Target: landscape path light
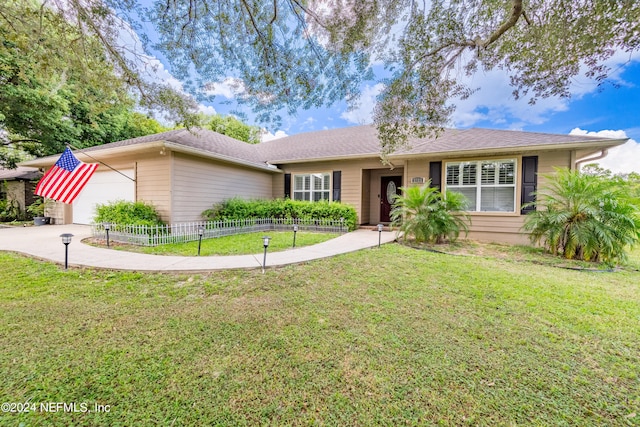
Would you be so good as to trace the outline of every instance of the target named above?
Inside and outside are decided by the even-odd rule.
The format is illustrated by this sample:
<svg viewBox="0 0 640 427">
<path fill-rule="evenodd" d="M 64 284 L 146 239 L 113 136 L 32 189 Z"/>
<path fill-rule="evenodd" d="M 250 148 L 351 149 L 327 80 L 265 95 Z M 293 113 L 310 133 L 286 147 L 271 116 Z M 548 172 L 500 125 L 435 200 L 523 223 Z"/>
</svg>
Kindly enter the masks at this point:
<svg viewBox="0 0 640 427">
<path fill-rule="evenodd" d="M 293 235 L 293 246 L 295 249 L 296 243 L 296 235 L 298 231 L 298 226 L 299 225 L 295 224 L 293 226 L 294 237 Z"/>
<path fill-rule="evenodd" d="M 110 247 L 110 242 L 109 233 L 111 226 L 112 225 L 108 222 L 107 222 L 103 224 L 105 232 L 106 232 L 106 243 L 107 247 Z"/>
<path fill-rule="evenodd" d="M 68 268 L 68 246 L 71 242 L 73 236 L 74 235 L 69 233 L 65 233 L 60 235 L 62 242 L 65 246 L 65 270 L 69 269 Z"/>
<path fill-rule="evenodd" d="M 377 227 L 379 234 L 379 239 L 378 248 L 380 248 L 381 244 L 381 234 L 383 230 L 383 224 L 378 224 Z"/>
<path fill-rule="evenodd" d="M 265 273 L 266 263 L 267 248 L 268 248 L 271 237 L 267 236 L 263 236 L 264 255 L 263 262 L 262 270 L 263 274 Z"/>
<path fill-rule="evenodd" d="M 204 227 L 200 226 L 198 230 L 199 239 L 198 248 L 198 256 L 200 256 L 201 248 L 201 244 L 204 233 Z"/>
</svg>

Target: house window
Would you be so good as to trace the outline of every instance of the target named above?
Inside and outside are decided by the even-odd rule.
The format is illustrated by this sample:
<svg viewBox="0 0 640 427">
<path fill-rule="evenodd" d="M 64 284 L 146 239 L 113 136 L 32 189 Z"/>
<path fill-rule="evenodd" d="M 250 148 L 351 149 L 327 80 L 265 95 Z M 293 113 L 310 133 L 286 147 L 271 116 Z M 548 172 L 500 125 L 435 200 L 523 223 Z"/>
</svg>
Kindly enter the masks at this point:
<svg viewBox="0 0 640 427">
<path fill-rule="evenodd" d="M 322 200 L 330 201 L 330 173 L 319 173 L 315 174 L 294 175 L 293 180 L 294 184 L 293 193 L 293 200 L 319 201 Z"/>
<path fill-rule="evenodd" d="M 507 160 L 494 160 L 448 163 L 446 165 L 446 189 L 463 194 L 468 199 L 468 211 L 497 212 L 515 212 L 516 180 L 516 159 Z"/>
</svg>

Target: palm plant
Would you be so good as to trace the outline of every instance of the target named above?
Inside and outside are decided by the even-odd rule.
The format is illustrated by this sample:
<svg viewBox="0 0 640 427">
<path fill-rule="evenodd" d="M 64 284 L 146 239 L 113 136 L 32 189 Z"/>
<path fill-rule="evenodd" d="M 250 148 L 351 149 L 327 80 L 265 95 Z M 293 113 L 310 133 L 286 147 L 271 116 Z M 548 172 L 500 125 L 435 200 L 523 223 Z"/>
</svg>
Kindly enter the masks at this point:
<svg viewBox="0 0 640 427">
<path fill-rule="evenodd" d="M 458 238 L 461 231 L 468 233 L 469 216 L 461 212 L 466 208 L 467 204 L 466 198 L 460 193 L 446 191 L 444 195 L 436 188 L 430 187 L 430 181 L 422 186 L 402 187 L 403 193 L 396 198 L 391 214 L 392 226 L 399 226 L 398 233 L 403 235 L 403 240 L 412 235 L 416 242 L 443 243 L 447 240 L 454 241 Z"/>
<path fill-rule="evenodd" d="M 530 232 L 531 241 L 541 243 L 554 254 L 561 254 L 568 259 L 611 262 L 617 259 L 622 261 L 626 255 L 626 249 L 640 242 L 640 210 L 630 197 L 623 182 L 564 169 L 558 169 L 554 175 L 544 175 L 548 182 L 547 187 L 537 193 L 537 210 L 528 215 L 523 228 Z"/>
</svg>

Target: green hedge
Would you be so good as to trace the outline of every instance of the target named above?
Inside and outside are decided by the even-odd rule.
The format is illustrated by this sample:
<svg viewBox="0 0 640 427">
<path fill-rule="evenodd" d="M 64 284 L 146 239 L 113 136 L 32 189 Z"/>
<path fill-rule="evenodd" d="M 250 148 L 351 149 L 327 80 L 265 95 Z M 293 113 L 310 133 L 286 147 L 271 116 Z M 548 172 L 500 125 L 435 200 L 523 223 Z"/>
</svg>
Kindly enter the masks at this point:
<svg viewBox="0 0 640 427">
<path fill-rule="evenodd" d="M 98 204 L 96 208 L 97 213 L 93 220 L 96 224 L 107 222 L 120 225 L 142 225 L 151 226 L 164 225 L 154 206 L 143 202 L 116 201 L 106 204 Z"/>
<path fill-rule="evenodd" d="M 210 220 L 231 220 L 253 218 L 319 219 L 336 220 L 343 218 L 349 230 L 354 230 L 357 226 L 357 214 L 353 207 L 337 202 L 330 202 L 322 201 L 318 202 L 296 201 L 289 199 L 261 200 L 248 200 L 233 198 L 216 205 L 202 213 L 203 218 Z"/>
</svg>

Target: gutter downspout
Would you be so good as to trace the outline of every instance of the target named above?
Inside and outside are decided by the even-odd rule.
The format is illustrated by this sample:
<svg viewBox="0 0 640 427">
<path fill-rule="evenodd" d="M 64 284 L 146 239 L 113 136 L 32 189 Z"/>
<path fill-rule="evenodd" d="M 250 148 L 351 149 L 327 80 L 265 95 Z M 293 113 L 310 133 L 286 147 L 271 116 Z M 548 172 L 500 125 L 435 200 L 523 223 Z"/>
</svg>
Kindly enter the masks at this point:
<svg viewBox="0 0 640 427">
<path fill-rule="evenodd" d="M 608 154 L 608 149 L 602 149 L 600 154 L 594 157 L 589 157 L 576 160 L 574 166 L 575 170 L 579 170 L 581 164 L 586 162 L 598 160 L 603 158 L 607 156 Z"/>
</svg>

